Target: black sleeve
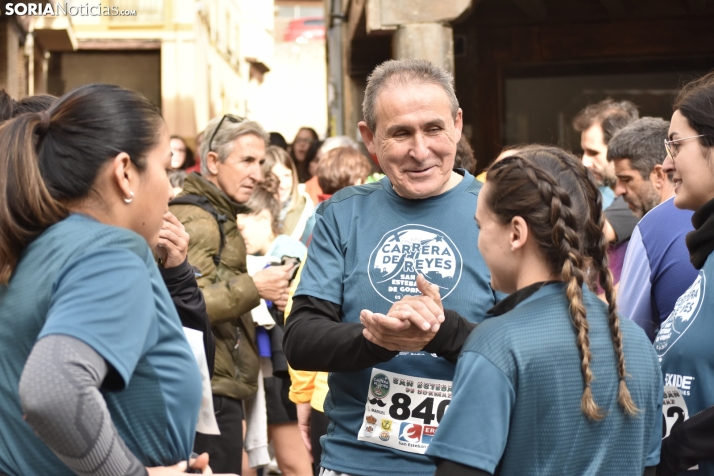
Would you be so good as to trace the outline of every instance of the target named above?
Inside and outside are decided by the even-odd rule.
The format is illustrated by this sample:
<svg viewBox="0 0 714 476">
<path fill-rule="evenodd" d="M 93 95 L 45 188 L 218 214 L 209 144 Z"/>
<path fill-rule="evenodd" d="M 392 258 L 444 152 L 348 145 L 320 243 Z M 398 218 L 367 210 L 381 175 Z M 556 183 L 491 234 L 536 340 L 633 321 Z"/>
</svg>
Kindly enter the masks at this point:
<svg viewBox="0 0 714 476">
<path fill-rule="evenodd" d="M 212 333 L 203 295 L 197 283 L 193 269 L 187 259 L 181 265 L 171 268 L 158 267 L 172 298 L 183 326 L 203 332 L 204 344 L 209 373 L 213 377 L 215 350 L 215 341 Z"/>
<path fill-rule="evenodd" d="M 448 460 L 442 460 L 437 464 L 437 468 L 434 476 L 491 476 L 491 473 L 486 472 L 479 469 L 464 465 Z"/>
<path fill-rule="evenodd" d="M 657 473 L 656 472 L 657 467 L 655 466 L 651 466 L 649 467 L 645 467 L 643 474 L 643 476 L 656 476 Z"/>
<path fill-rule="evenodd" d="M 603 213 L 617 235 L 617 244 L 620 244 L 630 239 L 635 227 L 640 219 L 632 212 L 622 196 L 617 196 L 610 206 L 603 211 Z"/>
<path fill-rule="evenodd" d="M 676 423 L 672 429 L 670 435 L 662 441 L 660 461 L 657 470 L 657 476 L 673 476 L 685 472 L 689 468 L 703 461 L 714 461 L 714 407 L 710 407 L 684 421 Z"/>
<path fill-rule="evenodd" d="M 444 313 L 445 317 L 444 321 L 440 326 L 439 330 L 430 343 L 423 349 L 425 352 L 434 353 L 452 363 L 456 363 L 464 343 L 471 332 L 478 325 L 470 322 L 456 312 L 451 310 L 445 309 Z"/>
<path fill-rule="evenodd" d="M 363 326 L 359 323 L 345 323 L 340 320 L 341 306 L 328 301 L 309 296 L 302 295 L 294 297 L 291 312 L 287 320 L 283 344 L 285 355 L 292 368 L 299 370 L 343 372 L 358 371 L 389 360 L 399 354 L 371 343 L 362 334 Z"/>
</svg>

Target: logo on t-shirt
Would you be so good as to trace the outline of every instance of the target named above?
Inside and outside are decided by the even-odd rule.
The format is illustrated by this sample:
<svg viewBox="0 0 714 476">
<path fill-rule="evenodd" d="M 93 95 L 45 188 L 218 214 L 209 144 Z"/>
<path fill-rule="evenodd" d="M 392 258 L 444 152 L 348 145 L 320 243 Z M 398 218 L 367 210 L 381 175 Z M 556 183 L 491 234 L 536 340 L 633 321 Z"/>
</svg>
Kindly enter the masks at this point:
<svg viewBox="0 0 714 476">
<path fill-rule="evenodd" d="M 421 441 L 422 435 L 422 426 L 418 424 L 405 422 L 401 424 L 399 438 L 400 441 L 404 441 L 410 443 L 417 443 Z"/>
<path fill-rule="evenodd" d="M 410 443 L 415 443 L 430 444 L 435 434 L 437 427 L 435 426 L 429 426 L 406 422 L 402 422 L 400 428 L 399 437 L 399 441 Z"/>
<path fill-rule="evenodd" d="M 676 302 L 675 307 L 667 320 L 663 323 L 654 343 L 654 347 L 660 359 L 661 360 L 668 351 L 696 320 L 703 301 L 705 291 L 706 279 L 703 273 L 700 273 L 694 282 L 688 289 Z"/>
<path fill-rule="evenodd" d="M 416 285 L 416 277 L 420 273 L 431 283 L 439 287 L 442 299 L 446 298 L 458 285 L 462 272 L 462 258 L 461 254 L 450 237 L 438 229 L 416 224 L 408 224 L 390 231 L 384 235 L 371 254 L 368 265 L 368 271 L 370 282 L 379 295 L 389 302 L 395 302 L 407 295 L 420 295 Z"/>
</svg>

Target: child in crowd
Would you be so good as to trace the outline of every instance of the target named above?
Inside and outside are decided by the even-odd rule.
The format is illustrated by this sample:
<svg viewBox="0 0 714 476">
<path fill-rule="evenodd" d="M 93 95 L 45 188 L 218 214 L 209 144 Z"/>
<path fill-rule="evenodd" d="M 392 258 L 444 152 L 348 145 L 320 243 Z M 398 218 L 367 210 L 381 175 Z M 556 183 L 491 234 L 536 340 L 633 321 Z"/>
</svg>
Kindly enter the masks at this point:
<svg viewBox="0 0 714 476">
<path fill-rule="evenodd" d="M 263 426 L 267 421 L 267 438 L 272 441 L 278 465 L 283 475 L 308 476 L 312 474 L 309 455 L 301 440 L 297 424 L 296 406 L 287 398 L 290 384 L 285 357 L 282 353 L 282 330 L 284 319 L 283 313 L 269 303 L 263 301 L 260 306 L 252 311 L 254 322 L 258 325 L 257 336 L 264 388 L 251 403 L 246 402 L 246 407 L 252 404 L 252 411 L 246 411 L 248 430 L 246 437 L 246 448 L 250 460 L 252 448 L 260 448 L 266 434 Z M 305 257 L 307 249 L 301 242 L 281 233 L 279 223 L 280 205 L 273 191 L 258 185 L 246 205 L 252 213 L 237 215 L 237 226 L 244 239 L 248 256 L 248 272 L 253 273 L 273 264 L 279 264 L 285 260 L 293 260 L 297 263 Z M 248 466 L 244 464 L 243 475 L 256 474 Z"/>
<path fill-rule="evenodd" d="M 280 206 L 278 220 L 282 233 L 297 239 L 301 237 L 304 231 L 306 223 L 314 211 L 313 200 L 304 192 L 299 191 L 298 182 L 298 175 L 295 164 L 289 154 L 278 146 L 268 146 L 266 150 L 265 162 L 262 167 L 265 182 L 276 181 L 278 198 Z M 272 191 L 270 187 L 266 187 Z"/>
</svg>

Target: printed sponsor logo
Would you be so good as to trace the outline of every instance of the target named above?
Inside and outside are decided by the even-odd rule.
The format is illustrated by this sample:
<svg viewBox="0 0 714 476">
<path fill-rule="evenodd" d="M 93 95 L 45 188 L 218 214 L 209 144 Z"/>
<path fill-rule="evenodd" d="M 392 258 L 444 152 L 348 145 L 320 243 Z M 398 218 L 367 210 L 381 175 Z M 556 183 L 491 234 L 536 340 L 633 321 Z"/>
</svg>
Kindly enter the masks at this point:
<svg viewBox="0 0 714 476">
<path fill-rule="evenodd" d="M 390 439 L 390 435 L 389 432 L 385 431 L 382 431 L 379 436 L 379 439 L 386 442 L 387 441 Z"/>
<path fill-rule="evenodd" d="M 370 415 L 369 414 L 366 418 L 366 422 L 371 425 L 372 425 L 376 424 L 377 420 L 374 416 Z"/>
<path fill-rule="evenodd" d="M 704 274 L 700 273 L 695 281 L 688 289 L 676 302 L 675 307 L 669 317 L 662 325 L 654 343 L 654 347 L 661 361 L 661 360 L 668 351 L 679 339 L 695 321 L 700 311 L 704 296 L 706 283 L 706 278 Z"/>
<path fill-rule="evenodd" d="M 416 276 L 421 273 L 429 282 L 438 286 L 443 300 L 456 288 L 461 278 L 463 263 L 461 253 L 449 236 L 437 229 L 417 224 L 409 224 L 397 228 L 385 234 L 371 254 L 368 265 L 368 275 L 373 288 L 381 297 L 390 302 L 398 301 L 406 295 L 416 295 L 420 294 L 416 286 Z"/>
<path fill-rule="evenodd" d="M 391 431 L 392 425 L 392 420 L 386 419 L 382 419 L 381 423 L 381 427 L 382 429 L 387 431 Z"/>
<path fill-rule="evenodd" d="M 422 436 L 422 443 L 426 444 L 430 444 L 434 436 L 437 429 L 437 427 L 435 426 L 424 426 Z"/>
<path fill-rule="evenodd" d="M 370 425 L 368 425 L 364 428 L 363 432 L 363 436 L 368 437 L 372 436 L 372 435 L 374 431 L 374 426 Z"/>
<path fill-rule="evenodd" d="M 690 395 L 691 386 L 695 378 L 692 376 L 684 376 L 676 374 L 666 373 L 664 379 L 664 385 L 666 386 L 677 387 L 681 391 L 682 395 Z"/>
<path fill-rule="evenodd" d="M 407 422 L 403 422 L 400 427 L 399 440 L 404 442 L 411 443 L 419 443 L 422 438 L 422 425 Z"/>
<path fill-rule="evenodd" d="M 424 445 L 430 444 L 438 427 L 434 426 L 429 426 L 406 422 L 400 424 L 399 441 L 406 443 L 410 446 L 420 443 Z"/>
<path fill-rule="evenodd" d="M 389 379 L 386 375 L 379 373 L 374 376 L 370 385 L 370 391 L 373 396 L 377 399 L 383 398 L 389 394 L 390 384 Z"/>
</svg>

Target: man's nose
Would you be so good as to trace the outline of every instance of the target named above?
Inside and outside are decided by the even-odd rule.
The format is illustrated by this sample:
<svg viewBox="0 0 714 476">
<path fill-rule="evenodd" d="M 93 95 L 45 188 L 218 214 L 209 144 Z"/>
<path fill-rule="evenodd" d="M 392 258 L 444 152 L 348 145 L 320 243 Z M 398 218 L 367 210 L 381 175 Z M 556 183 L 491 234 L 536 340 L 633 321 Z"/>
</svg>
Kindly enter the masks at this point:
<svg viewBox="0 0 714 476">
<path fill-rule="evenodd" d="M 626 195 L 626 188 L 620 179 L 617 179 L 616 184 L 614 191 L 616 196 Z"/>
<path fill-rule="evenodd" d="M 429 155 L 429 151 L 427 138 L 421 133 L 417 133 L 414 135 L 414 139 L 412 148 L 411 153 L 414 158 L 418 160 L 425 160 Z"/>
<path fill-rule="evenodd" d="M 249 175 L 251 179 L 252 179 L 256 182 L 261 182 L 263 179 L 262 169 L 260 164 L 256 163 L 251 169 L 250 175 Z"/>
<path fill-rule="evenodd" d="M 592 157 L 591 157 L 586 154 L 585 153 L 582 157 L 582 161 L 584 166 L 587 168 L 592 168 L 593 166 L 593 161 Z"/>
</svg>

